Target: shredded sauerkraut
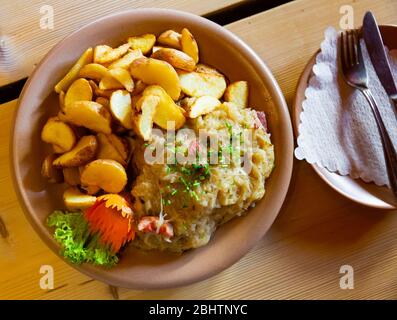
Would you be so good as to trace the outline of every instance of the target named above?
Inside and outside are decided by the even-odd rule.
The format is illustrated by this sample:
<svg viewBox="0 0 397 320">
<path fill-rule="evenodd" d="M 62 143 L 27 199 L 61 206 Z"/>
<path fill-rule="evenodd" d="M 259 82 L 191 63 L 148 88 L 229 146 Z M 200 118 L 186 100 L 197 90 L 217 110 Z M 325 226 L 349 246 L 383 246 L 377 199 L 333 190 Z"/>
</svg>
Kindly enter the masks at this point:
<svg viewBox="0 0 397 320">
<path fill-rule="evenodd" d="M 209 137 L 216 135 L 221 142 L 217 154 L 218 164 L 148 164 L 143 157 L 144 151 L 148 146 L 139 141 L 134 153 L 134 163 L 138 175 L 134 183 L 131 193 L 135 200 L 134 213 L 137 220 L 144 216 L 157 216 L 161 213 L 172 223 L 174 236 L 168 241 L 156 233 L 148 233 L 138 232 L 133 245 L 143 249 L 155 249 L 179 252 L 206 245 L 218 226 L 235 217 L 245 214 L 248 208 L 265 195 L 265 179 L 270 175 L 274 165 L 274 152 L 270 137 L 265 128 L 260 122 L 256 111 L 248 108 L 241 108 L 225 102 L 209 114 L 188 121 L 184 127 L 192 129 L 197 133 L 204 130 Z M 236 147 L 227 143 L 227 139 L 219 139 L 220 132 L 229 133 L 229 137 L 234 135 L 244 142 L 246 131 L 251 133 L 251 143 L 242 143 Z M 195 143 L 194 138 L 183 136 L 178 138 L 178 134 L 176 140 L 177 151 L 188 152 Z M 225 155 L 229 156 L 229 162 L 225 164 L 223 160 Z M 155 143 L 166 143 L 160 139 Z M 246 163 L 242 164 L 241 159 L 246 159 Z M 208 151 L 209 157 L 211 152 L 210 147 Z M 243 166 L 249 166 L 248 170 Z"/>
</svg>

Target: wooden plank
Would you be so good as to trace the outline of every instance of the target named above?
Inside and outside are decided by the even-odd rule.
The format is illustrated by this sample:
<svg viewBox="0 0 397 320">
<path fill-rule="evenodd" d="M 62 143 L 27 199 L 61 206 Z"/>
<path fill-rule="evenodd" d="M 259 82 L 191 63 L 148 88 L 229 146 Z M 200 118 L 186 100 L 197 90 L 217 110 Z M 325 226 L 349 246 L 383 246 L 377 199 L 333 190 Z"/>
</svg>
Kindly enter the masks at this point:
<svg viewBox="0 0 397 320">
<path fill-rule="evenodd" d="M 233 266 L 215 277 L 187 287 L 157 291 L 138 291 L 119 289 L 120 299 L 259 299 L 306 298 L 326 299 L 351 298 L 397 298 L 396 278 L 397 270 L 397 218 L 396 211 L 383 211 L 364 207 L 354 203 L 338 194 L 325 184 L 306 162 L 296 161 L 290 189 L 285 203 L 275 223 L 265 237 L 246 256 Z M 61 261 L 40 241 L 23 216 L 12 189 L 8 166 L 8 134 L 16 101 L 0 106 L 0 191 L 0 215 L 6 223 L 10 236 L 8 241 L 0 240 L 0 298 L 69 299 L 113 299 L 108 286 L 78 273 Z M 355 11 L 356 25 L 360 24 L 359 20 L 367 9 L 373 10 L 381 23 L 397 23 L 395 0 L 358 0 L 354 1 L 300 0 L 287 5 L 232 24 L 227 27 L 237 34 L 257 51 L 274 72 L 289 102 L 292 100 L 297 80 L 306 62 L 319 45 L 325 28 L 329 25 L 338 26 L 339 8 L 341 4 L 351 4 Z M 55 290 L 48 292 L 39 289 L 39 267 L 44 264 L 51 264 L 55 270 Z M 341 290 L 339 286 L 339 267 L 346 264 L 351 265 L 355 271 L 355 290 Z"/>
<path fill-rule="evenodd" d="M 25 0 L 16 0 L 14 1 L 2 1 L 0 13 L 0 86 L 4 85 L 28 76 L 39 61 L 56 43 L 69 34 L 84 25 L 106 15 L 128 9 L 148 7 L 168 8 L 177 9 L 197 14 L 202 15 L 242 2 L 242 0 L 223 0 L 201 1 L 175 0 L 134 0 L 102 1 L 88 0 L 84 1 L 74 0 L 54 0 L 45 2 L 38 0 L 32 0 L 27 3 Z M 44 30 L 40 28 L 40 20 L 44 15 L 46 11 L 40 11 L 44 5 L 49 5 L 53 8 L 54 18 L 54 28 L 50 30 Z"/>
<path fill-rule="evenodd" d="M 397 5 L 395 0 L 298 0 L 228 25 L 228 29 L 232 31 L 239 36 L 246 42 L 268 63 L 280 84 L 289 105 L 291 105 L 298 79 L 308 59 L 318 50 L 326 28 L 332 26 L 338 29 L 341 16 L 340 11 L 341 6 L 349 5 L 353 8 L 354 16 L 354 24 L 357 28 L 362 25 L 362 19 L 366 11 L 372 10 L 380 24 L 397 24 Z"/>
</svg>

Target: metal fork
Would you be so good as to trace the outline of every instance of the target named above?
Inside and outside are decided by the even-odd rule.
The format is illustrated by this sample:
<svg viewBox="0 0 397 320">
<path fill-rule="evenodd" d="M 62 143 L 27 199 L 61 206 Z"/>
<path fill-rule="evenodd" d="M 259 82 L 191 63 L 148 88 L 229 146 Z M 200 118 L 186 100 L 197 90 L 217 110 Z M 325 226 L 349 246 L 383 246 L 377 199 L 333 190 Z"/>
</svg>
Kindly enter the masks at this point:
<svg viewBox="0 0 397 320">
<path fill-rule="evenodd" d="M 397 154 L 386 129 L 380 114 L 375 100 L 371 92 L 368 88 L 368 78 L 362 54 L 357 30 L 350 30 L 341 33 L 340 42 L 340 57 L 343 76 L 348 85 L 361 91 L 369 103 L 373 114 L 375 118 L 379 133 L 381 138 L 390 186 L 396 198 L 397 196 Z"/>
</svg>

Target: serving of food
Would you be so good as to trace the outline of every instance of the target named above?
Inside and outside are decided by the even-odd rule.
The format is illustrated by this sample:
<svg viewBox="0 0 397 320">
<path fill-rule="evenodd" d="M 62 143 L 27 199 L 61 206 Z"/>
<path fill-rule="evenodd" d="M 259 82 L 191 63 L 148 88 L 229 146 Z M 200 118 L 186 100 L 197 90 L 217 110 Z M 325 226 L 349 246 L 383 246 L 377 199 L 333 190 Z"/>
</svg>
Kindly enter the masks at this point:
<svg viewBox="0 0 397 320">
<path fill-rule="evenodd" d="M 263 237 L 277 216 L 286 195 L 292 172 L 293 146 L 292 126 L 284 97 L 272 73 L 254 51 L 228 30 L 204 18 L 184 12 L 165 9 L 140 9 L 116 13 L 88 24 L 59 42 L 36 67 L 22 91 L 15 116 L 11 145 L 12 169 L 17 195 L 27 218 L 45 244 L 79 271 L 92 278 L 117 286 L 138 289 L 168 288 L 197 282 L 218 273 L 236 262 Z"/>
<path fill-rule="evenodd" d="M 59 97 L 59 113 L 47 120 L 41 131 L 41 139 L 51 145 L 51 152 L 43 159 L 42 174 L 51 183 L 65 183 L 64 207 L 54 211 L 47 219 L 48 226 L 54 229 L 54 237 L 61 246 L 62 255 L 75 264 L 86 262 L 110 267 L 115 265 L 123 248 L 129 245 L 145 250 L 166 250 L 179 253 L 206 245 L 210 240 L 217 227 L 235 217 L 243 215 L 265 195 L 265 179 L 269 177 L 274 165 L 274 153 L 264 113 L 249 108 L 249 83 L 245 81 L 230 82 L 225 74 L 199 60 L 199 47 L 193 35 L 186 27 L 179 32 L 170 29 L 158 35 L 148 34 L 128 37 L 127 42 L 113 48 L 104 44 L 87 49 L 68 72 L 54 87 Z"/>
</svg>

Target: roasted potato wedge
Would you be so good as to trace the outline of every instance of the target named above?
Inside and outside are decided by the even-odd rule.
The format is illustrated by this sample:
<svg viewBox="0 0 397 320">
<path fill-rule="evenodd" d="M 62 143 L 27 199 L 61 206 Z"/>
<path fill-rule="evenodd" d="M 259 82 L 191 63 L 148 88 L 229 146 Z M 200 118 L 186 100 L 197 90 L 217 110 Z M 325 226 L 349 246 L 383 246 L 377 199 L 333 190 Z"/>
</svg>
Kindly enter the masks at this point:
<svg viewBox="0 0 397 320">
<path fill-rule="evenodd" d="M 109 69 L 121 68 L 126 69 L 128 70 L 131 64 L 134 60 L 143 56 L 143 55 L 140 49 L 133 50 L 129 49 L 127 53 L 122 57 L 109 65 Z"/>
<path fill-rule="evenodd" d="M 145 141 L 150 141 L 151 137 L 153 125 L 153 118 L 157 108 L 159 104 L 160 98 L 154 95 L 143 95 L 137 102 L 136 108 L 140 110 L 140 113 L 134 115 L 133 122 L 134 120 L 134 127 L 137 134 Z"/>
<path fill-rule="evenodd" d="M 137 36 L 133 36 L 128 38 L 128 42 L 131 48 L 135 50 L 140 49 L 142 53 L 144 55 L 150 52 L 156 41 L 156 36 L 152 34 L 143 34 L 145 35 Z"/>
<path fill-rule="evenodd" d="M 114 90 L 103 90 L 99 89 L 98 85 L 93 80 L 89 80 L 89 83 L 92 89 L 95 94 L 96 97 L 102 97 L 108 99 L 109 99 Z"/>
<path fill-rule="evenodd" d="M 53 165 L 58 168 L 77 167 L 85 164 L 89 162 L 95 158 L 96 153 L 98 144 L 95 136 L 92 135 L 88 136 L 84 136 L 81 138 L 73 149 L 66 153 L 65 153 L 53 161 Z"/>
<path fill-rule="evenodd" d="M 116 68 L 109 70 L 109 72 L 110 76 L 117 80 L 120 84 L 121 83 L 128 92 L 132 92 L 134 89 L 134 83 L 129 72 L 125 69 L 121 68 Z"/>
<path fill-rule="evenodd" d="M 108 69 L 104 66 L 100 64 L 96 63 L 91 63 L 82 67 L 79 73 L 79 76 L 83 78 L 93 79 L 98 81 L 107 76 L 108 76 Z"/>
<path fill-rule="evenodd" d="M 94 81 L 92 80 L 88 80 L 89 83 L 94 94 L 96 95 L 97 90 L 99 90 L 98 84 Z"/>
<path fill-rule="evenodd" d="M 92 101 L 77 101 L 72 104 L 65 106 L 65 116 L 68 120 L 70 122 L 78 126 L 82 126 L 86 128 L 90 129 L 96 132 L 101 132 L 107 134 L 111 134 L 111 115 L 105 106 L 99 103 Z"/>
<path fill-rule="evenodd" d="M 69 210 L 82 209 L 86 209 L 91 207 L 96 201 L 96 197 L 91 195 L 87 195 L 83 193 L 76 187 L 70 187 L 64 191 L 63 198 L 65 205 Z"/>
<path fill-rule="evenodd" d="M 114 134 L 112 134 L 107 136 L 110 141 L 124 160 L 125 162 L 128 157 L 129 157 L 130 151 L 130 145 L 126 139 L 124 138 L 122 138 Z"/>
<path fill-rule="evenodd" d="M 202 115 L 207 114 L 211 112 L 222 103 L 219 100 L 214 97 L 210 96 L 202 96 L 200 97 L 194 97 L 188 98 L 183 101 L 182 105 L 185 109 L 189 118 L 196 118 Z"/>
<path fill-rule="evenodd" d="M 147 84 L 155 84 L 159 85 L 164 88 L 166 92 L 170 95 L 173 100 L 177 100 L 179 98 L 181 90 L 178 75 L 173 67 L 167 62 L 160 60 L 149 58 L 141 57 L 143 58 L 136 59 L 131 65 L 130 72 L 133 77 L 140 80 Z"/>
<path fill-rule="evenodd" d="M 97 154 L 97 158 L 100 159 L 109 159 L 114 160 L 118 162 L 124 166 L 126 165 L 126 156 L 124 157 L 119 153 L 117 149 L 112 142 L 110 138 L 110 135 L 107 135 L 100 133 L 97 135 L 97 139 L 99 143 L 99 146 Z"/>
<path fill-rule="evenodd" d="M 52 155 L 47 155 L 42 164 L 41 173 L 43 177 L 47 179 L 50 183 L 59 183 L 63 182 L 63 178 L 62 171 L 54 166 L 53 163 L 57 156 L 56 154 L 50 154 Z"/>
<path fill-rule="evenodd" d="M 104 97 L 98 96 L 95 101 L 96 102 L 101 104 L 108 109 L 109 109 L 109 99 L 108 99 Z"/>
<path fill-rule="evenodd" d="M 186 120 L 183 112 L 182 111 L 183 109 L 178 106 L 162 87 L 154 85 L 147 87 L 143 92 L 142 96 L 156 96 L 160 98 L 159 104 L 157 108 L 153 118 L 153 122 L 163 129 L 167 129 L 167 121 L 173 121 L 175 125 L 175 129 L 178 129 L 183 126 Z"/>
<path fill-rule="evenodd" d="M 196 97 L 208 95 L 220 99 L 223 95 L 225 91 L 226 87 L 226 82 L 224 77 L 220 75 L 207 73 L 189 72 L 180 71 L 179 74 L 180 83 L 182 91 L 187 95 Z"/>
<path fill-rule="evenodd" d="M 74 80 L 78 78 L 79 73 L 82 67 L 92 62 L 93 58 L 93 50 L 91 47 L 86 50 L 64 77 L 64 78 L 57 83 L 54 88 L 55 92 L 59 93 L 62 91 L 66 92 L 70 85 Z"/>
<path fill-rule="evenodd" d="M 62 172 L 63 172 L 64 181 L 69 185 L 72 186 L 77 186 L 81 184 L 80 177 L 80 172 L 78 167 L 70 167 L 66 168 L 63 168 Z"/>
<path fill-rule="evenodd" d="M 194 62 L 197 64 L 199 60 L 199 49 L 196 40 L 187 28 L 184 28 L 181 33 L 181 48 L 183 52 L 184 52 L 188 55 L 193 58 Z"/>
<path fill-rule="evenodd" d="M 124 188 L 127 182 L 127 176 L 126 172 L 124 168 L 121 164 L 116 161 L 108 159 L 99 159 L 91 162 L 85 166 L 81 174 L 81 181 L 83 185 L 90 186 L 96 186 L 101 188 L 106 192 L 113 193 L 117 193 L 121 192 Z"/>
<path fill-rule="evenodd" d="M 226 88 L 226 89 L 224 96 L 225 101 L 230 102 L 232 102 L 239 106 L 245 109 L 248 105 L 249 90 L 248 83 L 247 81 L 237 81 L 232 83 Z"/>
<path fill-rule="evenodd" d="M 59 102 L 60 110 L 62 111 L 64 109 L 65 101 L 65 92 L 63 91 L 62 90 L 59 94 Z"/>
<path fill-rule="evenodd" d="M 170 48 L 161 48 L 157 50 L 151 55 L 151 57 L 156 59 L 165 61 L 172 65 L 175 68 L 184 70 L 189 71 L 193 71 L 195 68 L 196 63 L 195 62 L 190 56 L 183 52 L 179 50 Z"/>
<path fill-rule="evenodd" d="M 120 82 L 110 75 L 102 79 L 101 80 L 99 83 L 99 89 L 102 90 L 113 90 L 122 89 L 125 87 Z"/>
<path fill-rule="evenodd" d="M 136 95 L 134 96 L 141 94 L 147 86 L 142 80 L 139 80 L 135 82 L 134 87 L 133 95 Z"/>
<path fill-rule="evenodd" d="M 124 90 L 118 90 L 114 91 L 110 98 L 110 110 L 114 118 L 118 120 L 126 129 L 132 129 L 132 114 L 131 97 L 128 91 Z"/>
<path fill-rule="evenodd" d="M 196 65 L 196 67 L 195 72 L 202 73 L 213 74 L 221 76 L 223 76 L 221 72 L 220 72 L 216 69 L 210 66 L 205 64 L 200 63 Z"/>
<path fill-rule="evenodd" d="M 182 37 L 180 33 L 176 32 L 173 30 L 168 30 L 164 32 L 157 38 L 157 42 L 162 45 L 170 47 L 177 49 L 181 49 L 181 37 Z"/>
<path fill-rule="evenodd" d="M 56 153 L 63 153 L 68 151 L 72 149 L 76 142 L 76 136 L 72 128 L 68 124 L 63 122 L 57 117 L 50 117 L 47 121 L 42 130 L 41 135 L 41 139 L 45 142 L 52 144 Z"/>
<path fill-rule="evenodd" d="M 87 80 L 83 78 L 79 78 L 72 83 L 66 93 L 64 102 L 64 106 L 74 103 L 76 101 L 83 101 L 81 100 L 91 101 L 93 96 L 93 92 L 88 80 Z"/>
<path fill-rule="evenodd" d="M 68 120 L 64 112 L 65 111 L 60 110 L 57 115 L 56 117 L 61 121 L 67 123 L 68 121 Z"/>
<path fill-rule="evenodd" d="M 165 47 L 159 46 L 153 46 L 152 50 L 152 54 L 161 49 Z"/>
<path fill-rule="evenodd" d="M 99 63 L 100 58 L 107 52 L 113 49 L 111 47 L 107 45 L 98 45 L 94 48 L 93 57 L 93 62 L 95 63 Z"/>
<path fill-rule="evenodd" d="M 106 47 L 100 46 L 102 48 L 97 50 L 98 45 L 95 49 L 94 60 L 95 63 L 105 64 L 110 63 L 120 58 L 127 53 L 128 49 L 130 48 L 130 44 L 126 43 L 116 48 L 111 48 L 107 46 Z"/>
</svg>

